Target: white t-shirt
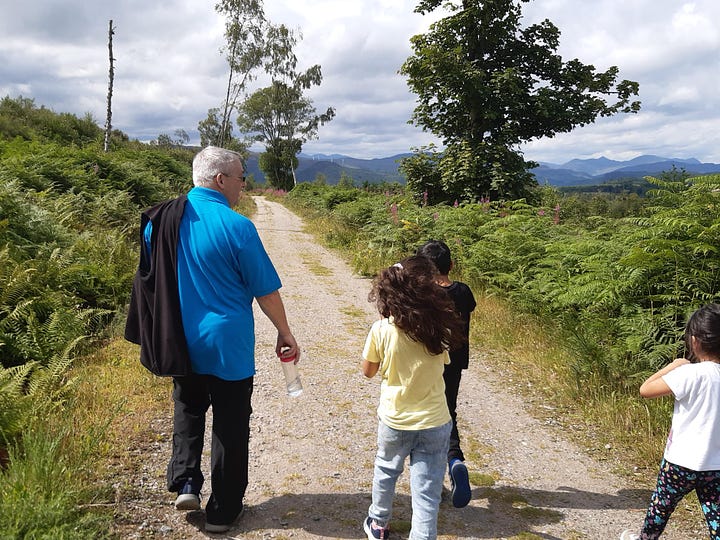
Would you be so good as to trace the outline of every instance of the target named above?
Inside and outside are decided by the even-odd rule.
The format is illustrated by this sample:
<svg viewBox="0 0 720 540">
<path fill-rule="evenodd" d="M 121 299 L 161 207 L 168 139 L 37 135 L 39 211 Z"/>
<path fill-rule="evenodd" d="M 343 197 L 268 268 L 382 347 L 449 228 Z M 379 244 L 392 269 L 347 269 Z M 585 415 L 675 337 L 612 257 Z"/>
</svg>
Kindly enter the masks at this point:
<svg viewBox="0 0 720 540">
<path fill-rule="evenodd" d="M 671 463 L 696 471 L 709 471 L 720 470 L 720 364 L 708 360 L 694 364 L 682 365 L 661 377 L 672 391 L 675 398 L 672 424 L 664 455 L 665 459 Z"/>
</svg>

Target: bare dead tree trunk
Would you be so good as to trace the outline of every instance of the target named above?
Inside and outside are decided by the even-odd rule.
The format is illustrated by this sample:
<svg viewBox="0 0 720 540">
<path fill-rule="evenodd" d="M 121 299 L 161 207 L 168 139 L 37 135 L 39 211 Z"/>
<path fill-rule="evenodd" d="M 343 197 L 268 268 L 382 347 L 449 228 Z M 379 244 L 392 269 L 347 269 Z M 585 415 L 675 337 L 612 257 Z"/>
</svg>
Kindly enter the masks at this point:
<svg viewBox="0 0 720 540">
<path fill-rule="evenodd" d="M 224 147 L 226 142 L 226 135 L 230 122 L 230 118 L 235 105 L 235 99 L 231 105 L 230 101 L 232 85 L 235 70 L 234 67 L 235 53 L 237 45 L 237 39 L 234 39 L 232 44 L 230 66 L 230 71 L 229 75 L 225 101 L 223 115 L 219 137 L 218 146 Z"/>
<path fill-rule="evenodd" d="M 112 37 L 114 34 L 114 29 L 112 24 L 112 20 L 109 21 L 108 38 L 109 62 L 109 80 L 107 98 L 107 107 L 104 142 L 104 152 L 108 153 L 112 126 L 111 122 L 112 116 L 112 110 L 111 103 L 113 90 L 114 74 L 114 61 L 112 49 Z"/>
</svg>

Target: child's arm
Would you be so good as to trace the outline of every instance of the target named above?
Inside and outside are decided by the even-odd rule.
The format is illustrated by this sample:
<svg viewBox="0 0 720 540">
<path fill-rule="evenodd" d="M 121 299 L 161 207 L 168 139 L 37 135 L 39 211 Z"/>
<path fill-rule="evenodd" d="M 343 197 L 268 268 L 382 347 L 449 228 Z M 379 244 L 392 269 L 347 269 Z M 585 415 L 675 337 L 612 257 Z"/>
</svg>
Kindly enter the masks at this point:
<svg viewBox="0 0 720 540">
<path fill-rule="evenodd" d="M 682 365 L 689 364 L 689 360 L 682 358 L 677 358 L 671 363 L 659 370 L 645 381 L 640 388 L 640 395 L 645 398 L 652 398 L 664 396 L 673 394 L 667 383 L 662 378 L 662 376 Z"/>
<path fill-rule="evenodd" d="M 361 368 L 364 376 L 367 378 L 372 378 L 378 371 L 379 367 L 379 363 L 375 362 L 370 362 L 367 360 L 363 360 L 361 364 Z"/>
</svg>

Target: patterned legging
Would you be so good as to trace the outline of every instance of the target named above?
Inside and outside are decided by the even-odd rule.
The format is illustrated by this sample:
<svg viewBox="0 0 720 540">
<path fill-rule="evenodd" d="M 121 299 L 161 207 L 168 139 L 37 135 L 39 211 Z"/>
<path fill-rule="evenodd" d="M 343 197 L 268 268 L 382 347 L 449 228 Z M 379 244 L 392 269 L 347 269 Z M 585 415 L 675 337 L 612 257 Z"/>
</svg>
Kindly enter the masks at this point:
<svg viewBox="0 0 720 540">
<path fill-rule="evenodd" d="M 708 525 L 711 539 L 719 538 L 720 524 L 720 470 L 699 472 L 670 463 L 663 459 L 661 463 L 657 479 L 657 484 L 649 505 L 640 538 L 644 540 L 654 540 L 660 537 L 665 528 L 670 516 L 682 498 L 694 489 L 696 492 Z"/>
</svg>

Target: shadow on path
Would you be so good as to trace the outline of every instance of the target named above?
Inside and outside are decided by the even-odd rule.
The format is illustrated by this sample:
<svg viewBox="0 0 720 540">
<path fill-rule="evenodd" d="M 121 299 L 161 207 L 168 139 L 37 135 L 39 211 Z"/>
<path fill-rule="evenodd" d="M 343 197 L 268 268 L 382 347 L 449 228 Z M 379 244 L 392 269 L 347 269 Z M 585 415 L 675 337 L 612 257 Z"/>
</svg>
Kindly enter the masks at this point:
<svg viewBox="0 0 720 540">
<path fill-rule="evenodd" d="M 531 531 L 540 538 L 557 540 L 561 538 L 540 532 L 543 526 L 561 522 L 564 516 L 561 509 L 613 510 L 644 509 L 650 494 L 650 490 L 624 489 L 614 494 L 593 493 L 562 486 L 555 491 L 508 487 L 476 488 L 473 492 L 473 502 L 467 507 L 457 510 L 445 499 L 441 506 L 438 527 L 439 534 L 462 538 L 505 538 Z M 365 538 L 361 526 L 370 502 L 370 494 L 323 494 L 288 494 L 272 498 L 258 505 L 248 506 L 238 524 L 228 532 L 227 537 L 243 537 L 243 533 L 272 533 L 276 536 L 284 531 L 303 531 L 305 536 L 354 539 Z M 411 498 L 405 494 L 397 494 L 395 500 L 391 528 L 394 538 L 406 538 L 411 518 Z M 194 512 L 187 515 L 187 520 L 201 531 L 204 525 L 204 513 Z M 223 535 L 207 535 L 215 539 Z M 614 529 L 607 534 L 616 534 Z"/>
</svg>

